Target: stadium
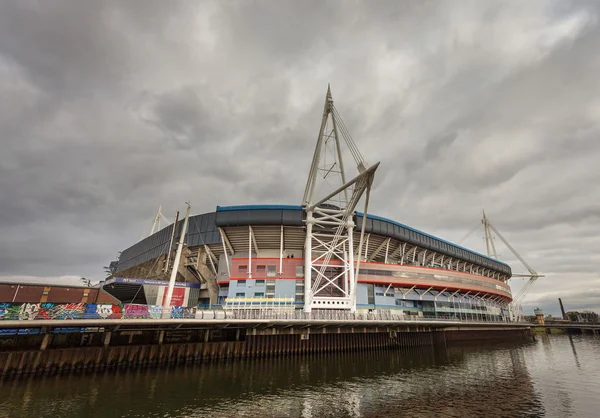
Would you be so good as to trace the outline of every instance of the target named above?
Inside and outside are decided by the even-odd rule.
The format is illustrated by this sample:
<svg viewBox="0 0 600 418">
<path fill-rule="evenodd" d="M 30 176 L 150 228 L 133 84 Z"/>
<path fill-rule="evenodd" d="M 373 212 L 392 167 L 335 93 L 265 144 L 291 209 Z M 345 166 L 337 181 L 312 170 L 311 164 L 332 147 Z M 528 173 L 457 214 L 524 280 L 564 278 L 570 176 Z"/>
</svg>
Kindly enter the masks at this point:
<svg viewBox="0 0 600 418">
<path fill-rule="evenodd" d="M 510 265 L 397 222 L 368 213 L 371 189 L 379 163 L 370 165 L 365 161 L 341 119 L 328 88 L 321 125 L 302 204 L 296 206 L 284 205 L 217 206 L 213 212 L 189 216 L 190 206 L 185 217 L 155 232 L 155 226 L 162 216 L 160 209 L 149 236 L 122 251 L 111 276 L 101 287 L 122 302 L 152 305 L 171 305 L 232 310 L 296 309 L 308 312 L 315 310 L 366 312 L 389 310 L 408 316 L 430 318 L 448 318 L 501 321 L 508 320 L 512 296 L 508 282 L 512 274 Z M 348 181 L 344 164 L 349 161 L 343 154 L 350 154 L 356 165 L 357 175 Z M 169 278 L 176 281 L 167 298 Z M 321 187 L 325 179 L 330 191 Z"/>
</svg>

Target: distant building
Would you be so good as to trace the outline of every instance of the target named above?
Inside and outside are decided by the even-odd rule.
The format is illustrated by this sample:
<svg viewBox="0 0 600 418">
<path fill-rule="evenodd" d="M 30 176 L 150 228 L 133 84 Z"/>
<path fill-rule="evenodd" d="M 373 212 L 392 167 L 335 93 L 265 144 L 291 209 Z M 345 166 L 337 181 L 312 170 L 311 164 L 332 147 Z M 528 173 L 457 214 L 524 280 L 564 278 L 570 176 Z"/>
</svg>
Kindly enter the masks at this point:
<svg viewBox="0 0 600 418">
<path fill-rule="evenodd" d="M 598 314 L 594 312 L 590 311 L 585 311 L 581 312 L 575 311 L 570 311 L 566 313 L 568 319 L 574 322 L 599 322 Z"/>
<path fill-rule="evenodd" d="M 31 303 L 42 303 L 46 302 L 61 303 L 99 303 L 118 304 L 119 300 L 109 294 L 98 286 L 92 287 L 77 285 L 53 285 L 35 284 L 12 282 L 0 283 L 0 302 Z"/>
<path fill-rule="evenodd" d="M 545 322 L 544 317 L 544 313 L 542 309 L 538 308 L 537 307 L 534 311 L 537 323 L 541 325 L 544 325 Z"/>
</svg>

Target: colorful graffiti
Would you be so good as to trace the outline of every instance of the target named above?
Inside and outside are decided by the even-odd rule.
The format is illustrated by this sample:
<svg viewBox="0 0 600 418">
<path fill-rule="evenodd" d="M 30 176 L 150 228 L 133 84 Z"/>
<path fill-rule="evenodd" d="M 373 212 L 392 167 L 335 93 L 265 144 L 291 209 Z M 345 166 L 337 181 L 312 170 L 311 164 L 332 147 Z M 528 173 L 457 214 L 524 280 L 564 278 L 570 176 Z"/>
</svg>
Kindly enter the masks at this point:
<svg viewBox="0 0 600 418">
<path fill-rule="evenodd" d="M 123 318 L 132 319 L 161 319 L 162 307 L 163 306 L 157 305 L 128 304 L 124 306 L 125 309 Z"/>
<path fill-rule="evenodd" d="M 109 304 L 87 304 L 85 309 L 84 318 L 87 319 L 121 319 L 123 315 L 121 305 Z"/>
<path fill-rule="evenodd" d="M 171 318 L 184 319 L 186 319 L 195 318 L 196 312 L 196 308 L 191 308 L 179 306 L 172 306 L 171 314 Z"/>
<path fill-rule="evenodd" d="M 20 303 L 0 302 L 0 320 L 61 320 L 84 319 L 160 319 L 163 307 L 159 305 L 126 304 L 124 305 L 71 303 L 67 304 L 53 303 Z M 172 306 L 170 314 L 171 318 L 186 319 L 195 318 L 196 308 L 191 308 L 179 306 Z"/>
<path fill-rule="evenodd" d="M 75 303 L 63 304 L 47 302 L 45 303 L 0 303 L 0 320 L 44 320 L 95 319 L 115 319 L 122 318 L 122 311 L 120 305 L 105 304 L 93 304 Z"/>
</svg>

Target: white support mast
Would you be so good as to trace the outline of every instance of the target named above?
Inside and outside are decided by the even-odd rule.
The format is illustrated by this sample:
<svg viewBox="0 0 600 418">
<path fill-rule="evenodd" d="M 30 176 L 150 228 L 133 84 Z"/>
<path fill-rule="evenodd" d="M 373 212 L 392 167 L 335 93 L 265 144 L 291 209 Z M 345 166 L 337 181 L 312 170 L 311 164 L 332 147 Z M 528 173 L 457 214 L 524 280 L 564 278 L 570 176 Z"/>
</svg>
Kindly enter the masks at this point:
<svg viewBox="0 0 600 418">
<path fill-rule="evenodd" d="M 171 306 L 171 301 L 179 265 L 184 242 L 186 234 L 190 211 L 191 207 L 188 201 L 187 203 L 187 208 L 182 228 L 180 233 L 180 237 L 177 250 L 174 261 L 166 296 L 164 300 L 163 309 L 163 314 L 168 314 Z M 174 224 L 174 228 L 178 227 Z"/>
<path fill-rule="evenodd" d="M 164 220 L 167 225 L 171 222 L 163 215 L 162 210 L 162 206 L 159 206 L 158 210 L 155 216 L 154 216 L 152 225 L 147 235 L 146 236 L 142 236 L 142 239 L 150 236 L 161 229 L 161 220 Z"/>
<path fill-rule="evenodd" d="M 172 252 L 173 243 L 176 231 L 176 227 L 178 222 L 179 215 L 179 211 L 177 211 L 176 214 L 172 229 L 171 236 L 168 249 L 166 262 L 164 268 L 164 273 L 167 274 L 169 268 L 170 260 Z"/>
<path fill-rule="evenodd" d="M 484 226 L 484 232 L 486 244 L 487 253 L 488 257 L 492 257 L 498 260 L 498 256 L 497 254 L 493 237 L 491 231 L 491 225 L 485 214 L 485 212 L 483 209 L 483 214 L 482 223 Z"/>
<path fill-rule="evenodd" d="M 528 282 L 522 288 L 517 295 L 513 296 L 513 300 L 509 306 L 510 313 L 512 321 L 519 320 L 522 314 L 522 309 L 521 305 L 527 294 L 537 279 L 545 276 L 537 273 L 525 260 L 508 241 L 496 228 L 487 217 L 484 210 L 481 222 L 484 227 L 484 233 L 486 244 L 487 256 L 498 259 L 495 243 L 494 235 L 498 237 L 518 260 L 519 260 L 528 271 L 526 274 L 514 273 L 511 277 L 529 278 Z M 471 235 L 475 231 L 471 231 L 464 239 Z"/>
<path fill-rule="evenodd" d="M 354 255 L 355 251 L 353 234 L 355 225 L 353 220 L 355 208 L 366 190 L 364 217 L 366 218 L 370 190 L 378 163 L 370 167 L 366 163 L 334 106 L 330 88 L 328 87 L 320 130 L 304 194 L 303 207 L 306 214 L 306 235 L 304 257 L 305 292 L 304 309 L 306 313 L 314 309 L 345 309 L 354 312 L 356 308 L 356 283 L 364 234 L 364 218 L 359 240 L 358 257 L 355 267 Z M 358 175 L 350 181 L 346 181 L 340 137 L 340 133 L 356 163 Z M 328 183 L 328 177 L 339 176 L 339 187 L 319 199 L 316 195 L 320 183 Z"/>
</svg>

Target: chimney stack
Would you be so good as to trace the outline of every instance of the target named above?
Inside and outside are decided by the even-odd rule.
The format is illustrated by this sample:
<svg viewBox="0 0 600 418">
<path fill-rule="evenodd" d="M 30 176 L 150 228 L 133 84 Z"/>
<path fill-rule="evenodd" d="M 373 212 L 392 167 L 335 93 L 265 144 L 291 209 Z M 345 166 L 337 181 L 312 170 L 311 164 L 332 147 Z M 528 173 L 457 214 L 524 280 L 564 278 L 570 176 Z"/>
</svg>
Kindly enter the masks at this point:
<svg viewBox="0 0 600 418">
<path fill-rule="evenodd" d="M 563 320 L 567 320 L 567 317 L 564 308 L 561 298 L 558 298 L 563 319 Z"/>
</svg>

